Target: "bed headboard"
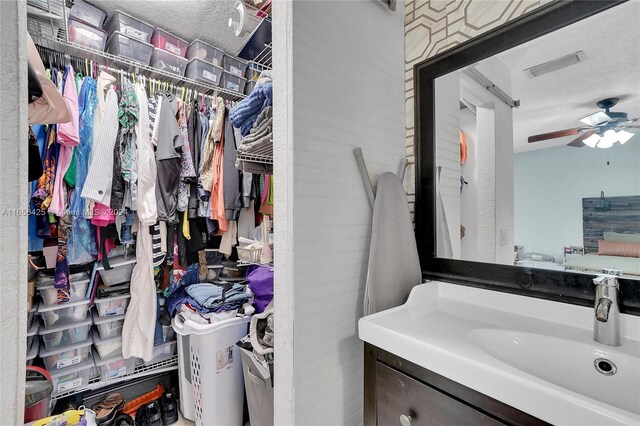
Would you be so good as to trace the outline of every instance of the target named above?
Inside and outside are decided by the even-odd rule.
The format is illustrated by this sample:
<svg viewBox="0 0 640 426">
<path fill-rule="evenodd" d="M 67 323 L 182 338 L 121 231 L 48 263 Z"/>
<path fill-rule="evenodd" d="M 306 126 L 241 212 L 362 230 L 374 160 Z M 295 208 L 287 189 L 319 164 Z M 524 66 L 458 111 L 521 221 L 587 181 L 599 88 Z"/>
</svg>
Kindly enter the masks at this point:
<svg viewBox="0 0 640 426">
<path fill-rule="evenodd" d="M 640 195 L 636 196 L 617 196 L 609 197 L 605 195 L 605 201 L 608 202 L 608 208 L 604 209 L 601 208 L 601 197 L 582 198 L 583 212 L 583 241 L 585 252 L 598 252 L 598 240 L 603 239 L 603 234 L 608 231 L 622 233 L 640 233 Z"/>
</svg>

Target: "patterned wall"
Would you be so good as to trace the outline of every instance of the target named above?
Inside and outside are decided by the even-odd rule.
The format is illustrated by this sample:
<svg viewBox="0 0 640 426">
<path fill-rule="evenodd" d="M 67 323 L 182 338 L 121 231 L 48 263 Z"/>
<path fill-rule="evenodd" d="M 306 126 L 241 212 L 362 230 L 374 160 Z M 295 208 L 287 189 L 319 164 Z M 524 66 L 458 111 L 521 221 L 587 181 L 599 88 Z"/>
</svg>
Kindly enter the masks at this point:
<svg viewBox="0 0 640 426">
<path fill-rule="evenodd" d="M 414 104 L 413 65 L 479 35 L 508 21 L 529 12 L 549 0 L 407 0 L 405 4 L 405 89 L 406 111 L 406 153 L 409 163 L 405 179 L 405 185 L 409 198 L 411 210 L 413 212 L 415 197 Z"/>
</svg>

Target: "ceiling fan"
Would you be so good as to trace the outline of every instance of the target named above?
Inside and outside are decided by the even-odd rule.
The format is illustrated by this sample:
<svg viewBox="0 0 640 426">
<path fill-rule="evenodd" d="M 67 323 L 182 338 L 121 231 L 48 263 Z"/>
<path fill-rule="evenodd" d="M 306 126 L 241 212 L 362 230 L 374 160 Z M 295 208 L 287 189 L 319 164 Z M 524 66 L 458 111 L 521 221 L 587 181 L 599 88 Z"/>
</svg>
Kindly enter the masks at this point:
<svg viewBox="0 0 640 426">
<path fill-rule="evenodd" d="M 629 119 L 626 112 L 613 112 L 609 110 L 619 102 L 619 98 L 607 98 L 595 103 L 600 108 L 605 111 L 599 111 L 579 120 L 587 126 L 529 136 L 528 142 L 531 143 L 573 135 L 580 135 L 566 145 L 577 147 L 588 146 L 592 148 L 609 148 L 616 142 L 623 144 L 631 138 L 634 134 L 624 130 L 631 129 L 640 128 L 640 117 Z"/>
</svg>

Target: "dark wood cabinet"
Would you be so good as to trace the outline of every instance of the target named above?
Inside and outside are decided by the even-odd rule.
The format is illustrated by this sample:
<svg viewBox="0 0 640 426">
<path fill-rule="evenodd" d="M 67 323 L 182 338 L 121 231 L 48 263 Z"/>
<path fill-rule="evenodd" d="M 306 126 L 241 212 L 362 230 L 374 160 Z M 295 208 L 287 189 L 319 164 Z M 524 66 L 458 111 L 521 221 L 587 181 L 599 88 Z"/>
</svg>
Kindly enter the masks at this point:
<svg viewBox="0 0 640 426">
<path fill-rule="evenodd" d="M 365 426 L 382 426 L 467 425 L 544 425 L 549 424 L 528 414 L 405 360 L 369 344 L 365 344 L 365 393 L 364 422 Z"/>
</svg>

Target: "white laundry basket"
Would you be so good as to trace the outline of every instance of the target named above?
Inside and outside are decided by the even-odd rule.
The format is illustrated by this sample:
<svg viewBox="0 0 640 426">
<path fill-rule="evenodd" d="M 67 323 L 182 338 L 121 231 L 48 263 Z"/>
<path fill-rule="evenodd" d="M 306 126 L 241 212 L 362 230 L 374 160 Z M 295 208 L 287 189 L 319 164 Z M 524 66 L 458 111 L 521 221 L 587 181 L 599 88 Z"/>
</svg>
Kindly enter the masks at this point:
<svg viewBox="0 0 640 426">
<path fill-rule="evenodd" d="M 236 346 L 236 342 L 247 334 L 250 316 L 233 318 L 206 325 L 200 324 L 187 320 L 183 322 L 176 317 L 171 324 L 179 336 L 188 336 L 189 356 L 193 394 L 193 400 L 196 425 L 219 426 L 242 426 L 243 416 L 244 388 L 240 348 Z M 185 356 L 185 340 L 179 339 L 182 343 L 182 350 L 179 356 Z M 185 361 L 181 359 L 181 365 Z"/>
</svg>

